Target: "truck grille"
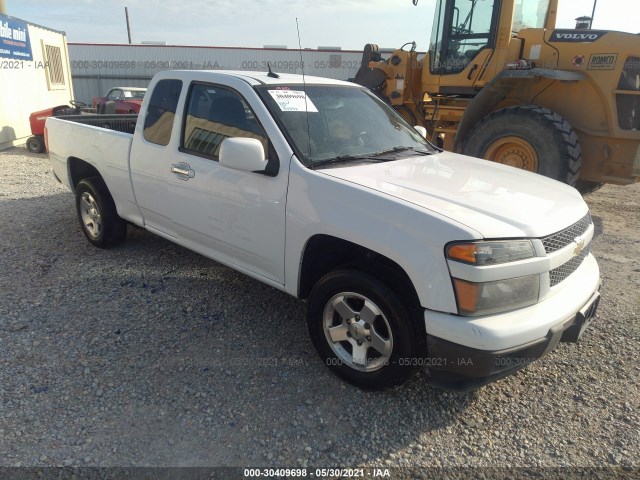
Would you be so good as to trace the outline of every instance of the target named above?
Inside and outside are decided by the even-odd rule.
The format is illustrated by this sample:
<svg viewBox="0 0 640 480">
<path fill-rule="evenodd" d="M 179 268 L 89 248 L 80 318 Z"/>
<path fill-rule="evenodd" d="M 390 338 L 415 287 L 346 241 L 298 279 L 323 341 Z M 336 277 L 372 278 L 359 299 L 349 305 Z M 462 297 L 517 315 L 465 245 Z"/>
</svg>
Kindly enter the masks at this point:
<svg viewBox="0 0 640 480">
<path fill-rule="evenodd" d="M 564 264 L 550 271 L 550 286 L 553 287 L 558 284 L 564 280 L 570 275 L 577 270 L 589 253 L 589 247 L 587 247 L 578 255 L 574 257 L 570 260 Z"/>
<path fill-rule="evenodd" d="M 589 226 L 592 222 L 590 213 L 587 213 L 584 217 L 574 224 L 564 230 L 548 236 L 541 239 L 547 254 L 557 251 L 572 243 L 576 237 L 578 237 L 586 232 Z"/>
</svg>

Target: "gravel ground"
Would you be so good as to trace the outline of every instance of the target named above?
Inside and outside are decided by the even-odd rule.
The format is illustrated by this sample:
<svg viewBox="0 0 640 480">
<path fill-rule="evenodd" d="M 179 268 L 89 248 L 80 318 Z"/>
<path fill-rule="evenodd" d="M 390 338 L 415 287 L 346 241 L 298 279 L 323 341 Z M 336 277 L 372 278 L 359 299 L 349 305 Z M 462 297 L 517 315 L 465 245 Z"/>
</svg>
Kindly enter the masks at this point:
<svg viewBox="0 0 640 480">
<path fill-rule="evenodd" d="M 640 186 L 607 186 L 587 196 L 598 231 L 592 249 L 602 269 L 603 295 L 598 316 L 578 345 L 562 344 L 545 358 L 517 374 L 472 393 L 449 393 L 428 386 L 428 373 L 422 372 L 402 388 L 380 393 L 364 392 L 338 381 L 319 360 L 306 334 L 305 303 L 140 229 L 130 228 L 128 241 L 122 247 L 105 251 L 88 245 L 76 220 L 73 196 L 50 177 L 47 155 L 30 155 L 23 147 L 0 152 L 0 466 L 162 466 L 407 467 L 458 466 L 575 467 L 640 466 L 640 331 L 637 318 L 640 311 Z"/>
</svg>

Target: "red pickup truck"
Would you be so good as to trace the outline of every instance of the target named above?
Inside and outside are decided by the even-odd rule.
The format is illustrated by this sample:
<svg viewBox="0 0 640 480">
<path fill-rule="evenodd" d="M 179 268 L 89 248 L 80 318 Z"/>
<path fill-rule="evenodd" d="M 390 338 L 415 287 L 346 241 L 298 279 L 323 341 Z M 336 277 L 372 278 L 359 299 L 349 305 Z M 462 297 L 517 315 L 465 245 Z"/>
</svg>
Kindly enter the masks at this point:
<svg viewBox="0 0 640 480">
<path fill-rule="evenodd" d="M 147 88 L 119 87 L 114 87 L 109 91 L 105 97 L 93 97 L 92 104 L 98 113 L 134 114 L 139 113 L 142 102 L 146 93 Z M 111 112 L 102 111 L 110 100 L 115 103 L 115 111 Z"/>
</svg>

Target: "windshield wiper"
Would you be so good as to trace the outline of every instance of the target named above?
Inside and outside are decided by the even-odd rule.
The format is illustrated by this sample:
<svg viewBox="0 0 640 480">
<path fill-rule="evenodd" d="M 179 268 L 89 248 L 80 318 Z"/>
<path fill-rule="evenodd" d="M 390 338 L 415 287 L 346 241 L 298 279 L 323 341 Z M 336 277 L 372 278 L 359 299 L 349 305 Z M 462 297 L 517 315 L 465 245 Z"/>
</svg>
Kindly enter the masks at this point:
<svg viewBox="0 0 640 480">
<path fill-rule="evenodd" d="M 366 154 L 364 155 L 343 155 L 330 158 L 323 160 L 313 162 L 310 166 L 313 170 L 318 167 L 332 165 L 336 164 L 343 163 L 355 160 L 371 160 L 384 161 L 384 159 L 372 158 L 371 154 Z"/>
<path fill-rule="evenodd" d="M 424 150 L 414 148 L 416 147 L 404 146 L 397 146 L 390 149 L 379 152 L 374 153 L 368 155 L 376 157 L 375 156 L 390 154 L 410 151 L 414 153 L 426 155 L 430 155 L 435 152 L 431 152 Z"/>
<path fill-rule="evenodd" d="M 310 167 L 314 169 L 318 167 L 342 163 L 355 160 L 364 160 L 384 162 L 385 161 L 391 161 L 397 159 L 392 155 L 394 154 L 411 151 L 410 152 L 418 154 L 429 155 L 435 153 L 424 150 L 419 150 L 414 147 L 404 146 L 397 146 L 383 151 L 354 155 L 342 155 L 319 161 L 313 162 Z M 386 154 L 389 157 L 385 157 Z"/>
</svg>

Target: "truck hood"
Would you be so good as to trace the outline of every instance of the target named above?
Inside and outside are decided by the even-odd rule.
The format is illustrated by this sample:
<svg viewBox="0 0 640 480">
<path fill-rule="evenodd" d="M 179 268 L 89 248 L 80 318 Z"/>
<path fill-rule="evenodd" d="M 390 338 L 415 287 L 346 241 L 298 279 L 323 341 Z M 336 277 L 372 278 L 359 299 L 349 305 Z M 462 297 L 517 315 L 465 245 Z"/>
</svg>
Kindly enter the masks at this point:
<svg viewBox="0 0 640 480">
<path fill-rule="evenodd" d="M 542 237 L 563 229 L 579 220 L 588 211 L 588 207 L 576 189 L 542 176 L 496 163 L 451 153 L 444 152 L 427 156 L 415 156 L 386 163 L 356 164 L 326 168 L 318 171 L 330 176 L 356 184 L 405 201 L 425 209 L 447 217 L 476 231 L 484 238 Z"/>
</svg>

